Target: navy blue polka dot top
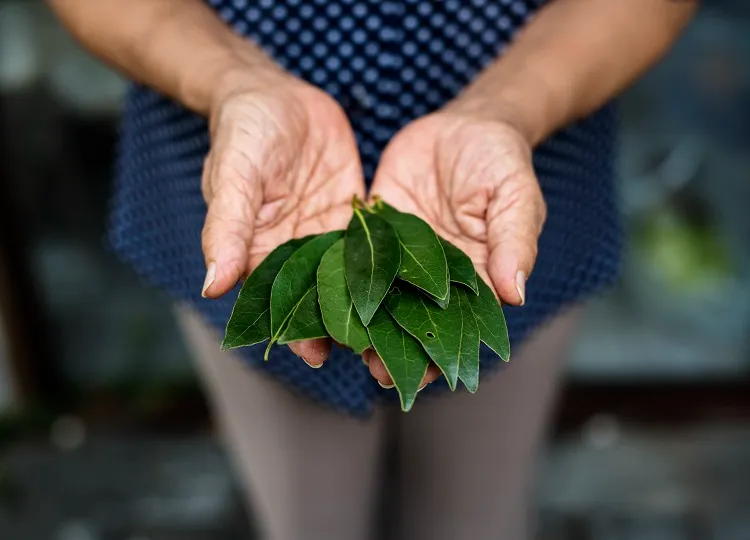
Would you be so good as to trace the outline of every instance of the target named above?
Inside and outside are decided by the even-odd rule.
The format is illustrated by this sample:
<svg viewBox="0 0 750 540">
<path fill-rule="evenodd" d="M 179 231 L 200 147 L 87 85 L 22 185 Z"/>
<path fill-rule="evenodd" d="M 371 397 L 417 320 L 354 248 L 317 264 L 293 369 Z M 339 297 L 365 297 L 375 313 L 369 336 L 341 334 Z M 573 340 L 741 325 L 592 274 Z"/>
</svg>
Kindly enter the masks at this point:
<svg viewBox="0 0 750 540">
<path fill-rule="evenodd" d="M 218 15 L 238 33 L 253 40 L 290 72 L 324 89 L 344 107 L 356 134 L 366 178 L 369 183 L 383 148 L 400 127 L 449 101 L 484 67 L 495 59 L 544 1 L 540 0 L 447 0 L 439 3 L 428 0 L 209 0 Z M 206 121 L 147 88 L 132 85 L 125 102 L 109 236 L 115 251 L 150 283 L 169 292 L 176 300 L 189 302 L 216 328 L 223 331 L 238 289 L 219 300 L 203 300 L 200 295 L 206 268 L 201 250 L 201 230 L 207 209 L 200 190 L 201 166 L 209 146 Z M 538 261 L 528 284 L 526 306 L 505 309 L 512 343 L 517 348 L 527 334 L 562 308 L 610 285 L 617 275 L 621 250 L 621 230 L 614 186 L 616 116 L 610 104 L 588 118 L 557 133 L 536 150 L 533 161 L 548 205 L 548 220 L 540 240 Z M 269 362 L 262 362 L 262 346 L 242 349 L 243 358 L 303 395 L 347 413 L 366 417 L 377 400 L 395 393 L 381 389 L 358 358 L 343 350 L 335 350 L 322 369 L 311 370 L 285 347 L 273 348 Z M 497 367 L 501 361 L 484 349 L 481 359 L 482 373 Z M 447 388 L 441 379 L 427 388 L 431 394 Z"/>
</svg>

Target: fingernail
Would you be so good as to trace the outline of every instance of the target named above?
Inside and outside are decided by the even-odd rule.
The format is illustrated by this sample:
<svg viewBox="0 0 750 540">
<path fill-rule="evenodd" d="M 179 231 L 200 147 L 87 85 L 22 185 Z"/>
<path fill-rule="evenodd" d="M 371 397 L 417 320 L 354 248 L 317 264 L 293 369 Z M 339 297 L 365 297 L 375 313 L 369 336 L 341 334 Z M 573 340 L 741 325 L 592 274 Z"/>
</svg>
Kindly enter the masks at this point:
<svg viewBox="0 0 750 540">
<path fill-rule="evenodd" d="M 516 275 L 516 288 L 520 298 L 520 306 L 523 306 L 525 303 L 525 292 L 526 276 L 523 271 L 519 270 Z"/>
<path fill-rule="evenodd" d="M 381 383 L 383 382 L 378 381 L 378 383 L 382 388 L 386 389 L 390 389 L 395 387 L 395 385 L 393 384 L 388 385 Z"/>
<path fill-rule="evenodd" d="M 317 364 L 312 364 L 305 359 L 306 358 L 301 357 L 304 362 L 310 367 L 314 369 L 318 369 L 322 367 L 323 365 L 323 363 Z"/>
<path fill-rule="evenodd" d="M 421 392 L 428 384 L 429 383 L 425 383 L 423 384 L 418 388 L 418 392 Z"/>
<path fill-rule="evenodd" d="M 206 298 L 206 292 L 210 286 L 214 283 L 216 275 L 216 265 L 213 261 L 209 263 L 201 295 L 204 298 Z"/>
</svg>

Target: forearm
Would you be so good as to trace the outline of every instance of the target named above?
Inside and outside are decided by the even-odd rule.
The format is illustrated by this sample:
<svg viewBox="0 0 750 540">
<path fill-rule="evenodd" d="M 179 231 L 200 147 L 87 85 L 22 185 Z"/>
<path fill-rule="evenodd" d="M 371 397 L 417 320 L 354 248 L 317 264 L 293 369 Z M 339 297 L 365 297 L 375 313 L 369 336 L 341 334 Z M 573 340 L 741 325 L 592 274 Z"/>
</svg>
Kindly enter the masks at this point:
<svg viewBox="0 0 750 540">
<path fill-rule="evenodd" d="M 268 58 L 250 42 L 236 35 L 201 0 L 49 0 L 49 4 L 72 34 L 88 49 L 104 61 L 133 79 L 149 86 L 179 101 L 189 108 L 208 116 L 212 101 L 223 86 L 234 84 L 240 75 L 247 78 L 276 69 Z"/>
<path fill-rule="evenodd" d="M 620 92 L 663 56 L 692 16 L 699 2 L 690 0 L 555 0 L 539 12 L 501 58 L 483 72 L 451 106 L 484 117 L 496 117 L 512 123 L 535 145 L 558 129 L 594 111 Z"/>
</svg>

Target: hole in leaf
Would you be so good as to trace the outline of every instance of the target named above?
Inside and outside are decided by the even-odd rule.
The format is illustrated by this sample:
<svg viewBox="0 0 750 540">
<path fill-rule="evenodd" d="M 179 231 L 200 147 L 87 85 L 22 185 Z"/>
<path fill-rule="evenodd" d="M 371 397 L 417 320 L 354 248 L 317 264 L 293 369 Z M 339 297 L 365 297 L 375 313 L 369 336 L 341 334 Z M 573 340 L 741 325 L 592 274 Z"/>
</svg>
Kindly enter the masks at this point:
<svg viewBox="0 0 750 540">
<path fill-rule="evenodd" d="M 431 339 L 435 338 L 435 334 L 432 332 L 426 332 L 426 337 Z"/>
</svg>

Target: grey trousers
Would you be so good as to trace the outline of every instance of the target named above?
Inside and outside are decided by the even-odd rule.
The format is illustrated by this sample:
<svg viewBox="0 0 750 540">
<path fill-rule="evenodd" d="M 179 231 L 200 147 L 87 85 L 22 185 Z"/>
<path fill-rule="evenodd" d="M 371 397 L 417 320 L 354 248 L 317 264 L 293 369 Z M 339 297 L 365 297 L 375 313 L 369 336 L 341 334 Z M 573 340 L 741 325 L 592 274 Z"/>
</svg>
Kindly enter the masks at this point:
<svg viewBox="0 0 750 540">
<path fill-rule="evenodd" d="M 188 309 L 178 308 L 178 320 L 195 355 L 220 429 L 254 515 L 260 519 L 264 538 L 274 540 L 368 540 L 382 515 L 376 515 L 383 481 L 390 471 L 383 470 L 383 451 L 386 434 L 396 435 L 397 474 L 394 489 L 399 504 L 386 504 L 389 523 L 395 524 L 387 534 L 388 540 L 527 540 L 531 534 L 529 503 L 534 469 L 560 377 L 565 351 L 580 318 L 581 308 L 574 308 L 542 328 L 515 353 L 512 361 L 502 372 L 484 377 L 475 396 L 464 392 L 420 400 L 407 415 L 383 406 L 367 421 L 352 419 L 299 398 L 278 383 L 242 365 L 231 352 L 219 352 L 219 337 Z"/>
</svg>

